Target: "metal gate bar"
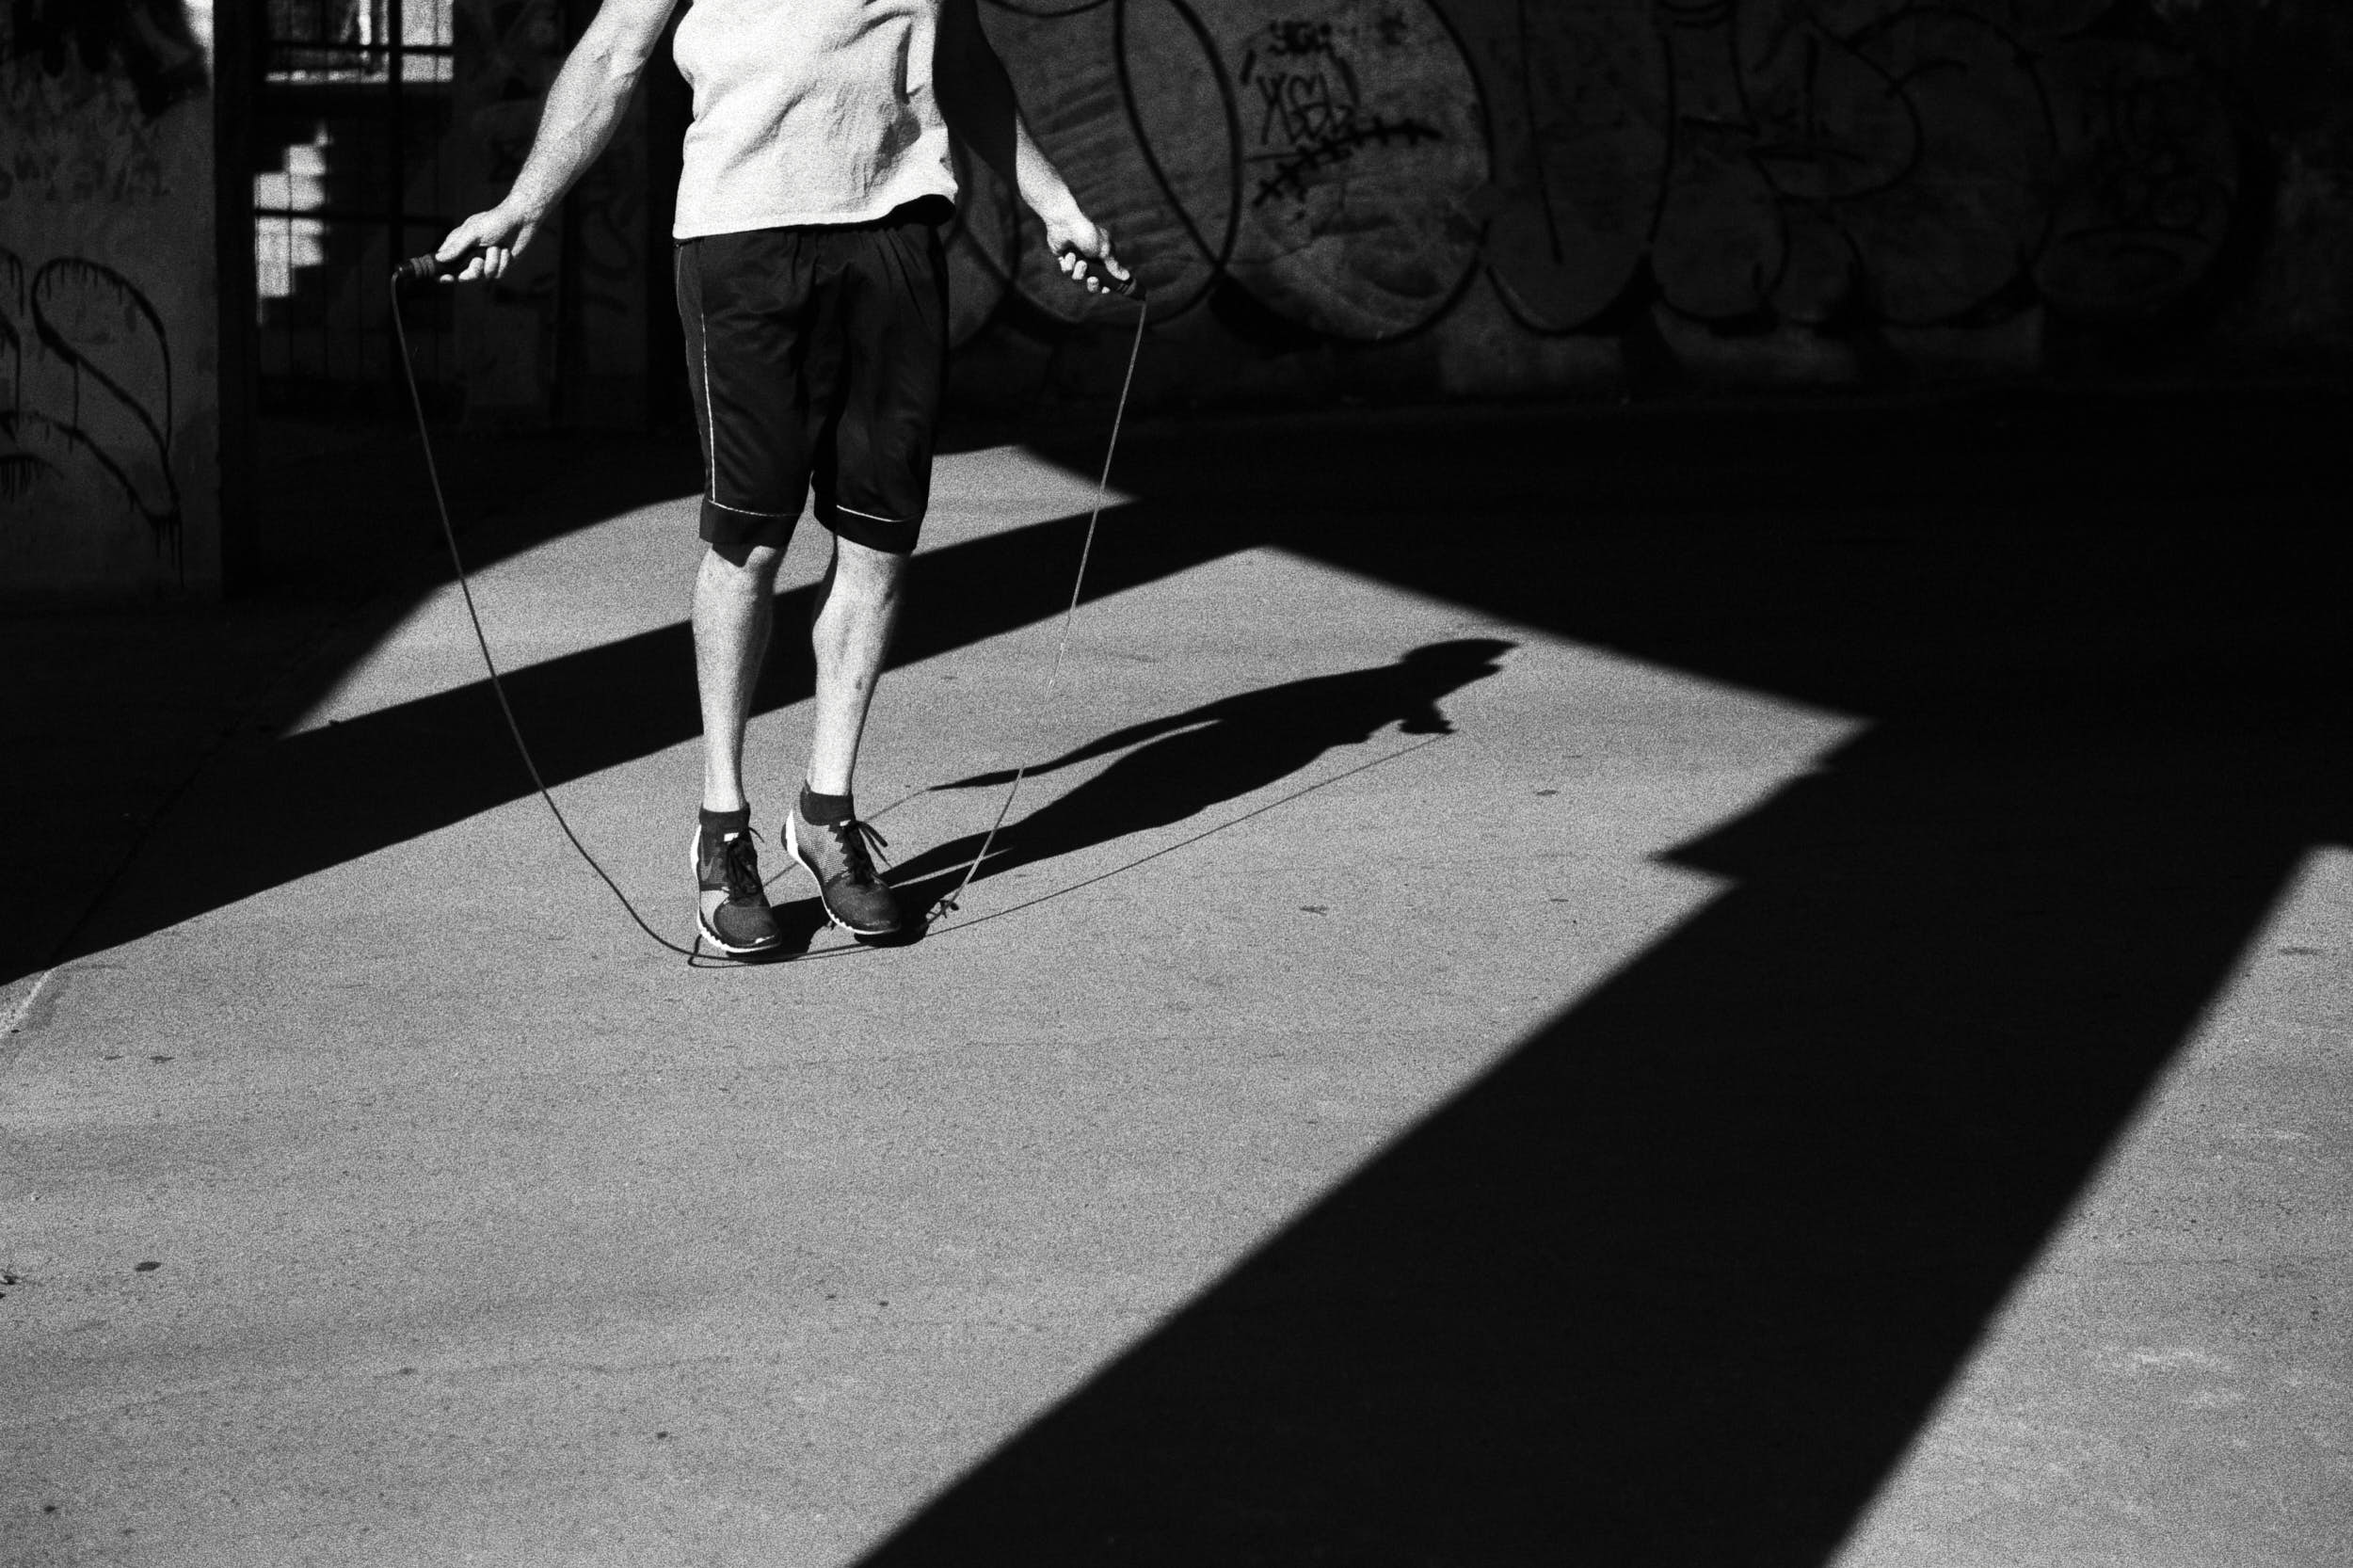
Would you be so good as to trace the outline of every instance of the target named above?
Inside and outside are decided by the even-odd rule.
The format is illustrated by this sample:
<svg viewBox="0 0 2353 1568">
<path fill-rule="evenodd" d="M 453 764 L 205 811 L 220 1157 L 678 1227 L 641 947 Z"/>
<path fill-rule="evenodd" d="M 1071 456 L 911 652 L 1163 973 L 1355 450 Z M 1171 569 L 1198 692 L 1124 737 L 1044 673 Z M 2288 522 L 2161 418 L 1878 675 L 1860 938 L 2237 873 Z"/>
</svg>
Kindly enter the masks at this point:
<svg viewBox="0 0 2353 1568">
<path fill-rule="evenodd" d="M 392 348 L 381 301 L 381 280 L 399 258 L 429 247 L 454 220 L 443 199 L 442 150 L 450 127 L 455 71 L 452 0 L 265 0 L 260 90 L 253 134 L 257 361 L 260 398 L 265 408 L 319 411 L 376 408 L 392 396 Z M 449 396 L 456 368 L 447 300 L 422 300 L 409 320 L 420 381 Z"/>
</svg>

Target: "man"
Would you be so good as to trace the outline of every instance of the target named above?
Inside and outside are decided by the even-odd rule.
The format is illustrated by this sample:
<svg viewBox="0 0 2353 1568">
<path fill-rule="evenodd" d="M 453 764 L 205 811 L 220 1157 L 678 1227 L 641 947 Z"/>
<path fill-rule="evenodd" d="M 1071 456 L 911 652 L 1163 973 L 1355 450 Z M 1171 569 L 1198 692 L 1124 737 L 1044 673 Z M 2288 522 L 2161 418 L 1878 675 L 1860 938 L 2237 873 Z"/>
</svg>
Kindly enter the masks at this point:
<svg viewBox="0 0 2353 1568">
<path fill-rule="evenodd" d="M 706 473 L 692 615 L 704 735 L 703 805 L 693 844 L 702 936 L 728 954 L 756 955 L 782 940 L 762 888 L 742 775 L 742 747 L 752 691 L 768 644 L 777 566 L 806 499 L 835 540 L 811 628 L 817 672 L 812 743 L 804 784 L 781 828 L 788 855 L 813 875 L 829 920 L 861 936 L 898 931 L 904 917 L 870 857 L 880 836 L 855 815 L 853 778 L 860 740 L 924 511 L 946 351 L 946 274 L 938 231 L 956 196 L 950 130 L 1011 184 L 1039 218 L 1064 273 L 1094 293 L 1128 273 L 1022 123 L 1003 67 L 980 28 L 975 0 L 696 0 L 676 33 L 675 56 L 695 95 L 677 203 L 678 294 Z M 478 249 L 457 279 L 499 278 L 609 138 L 677 0 L 605 0 L 552 86 L 532 152 L 505 200 L 454 228 L 438 251 L 444 262 Z"/>
</svg>

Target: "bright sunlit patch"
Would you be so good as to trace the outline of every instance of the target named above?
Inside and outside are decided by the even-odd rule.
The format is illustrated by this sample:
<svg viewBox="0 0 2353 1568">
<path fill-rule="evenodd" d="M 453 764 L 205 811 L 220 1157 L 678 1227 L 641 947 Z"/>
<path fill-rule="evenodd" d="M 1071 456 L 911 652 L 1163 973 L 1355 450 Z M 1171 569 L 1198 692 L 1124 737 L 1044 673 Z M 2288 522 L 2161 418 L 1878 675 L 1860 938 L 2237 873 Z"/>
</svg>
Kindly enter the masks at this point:
<svg viewBox="0 0 2353 1568">
<path fill-rule="evenodd" d="M 279 151 L 280 168 L 253 176 L 254 234 L 257 299 L 266 311 L 266 301 L 292 297 L 299 272 L 325 264 L 327 223 L 302 215 L 325 206 L 330 132 L 322 121 L 310 139 L 287 145 Z"/>
<path fill-rule="evenodd" d="M 423 1498 L 467 1527 L 544 1518 L 616 1532 L 652 1506 L 638 1449 L 565 1448 L 533 1471 L 534 1432 L 610 1432 L 674 1401 L 699 1413 L 689 1440 L 736 1446 L 712 1467 L 707 1512 L 768 1505 L 777 1454 L 794 1455 L 791 1495 L 825 1499 L 824 1515 L 765 1524 L 743 1560 L 843 1563 L 1097 1373 L 1628 962 L 1672 936 L 1721 886 L 1660 856 L 1812 768 L 1857 722 L 1655 666 L 1273 549 L 1241 549 L 1082 605 L 1059 691 L 1043 697 L 1057 617 L 992 605 L 949 650 L 892 671 L 858 780 L 898 858 L 933 856 L 987 826 L 1000 792 L 953 782 L 1087 752 L 1026 790 L 1013 824 L 1060 809 L 1053 853 L 975 883 L 959 916 L 914 948 L 777 969 L 692 971 L 642 940 L 530 798 L 478 796 L 472 813 L 358 848 L 110 952 L 106 973 L 47 993 L 11 1084 L 49 1167 L 77 1171 L 24 1225 L 23 1253 L 59 1258 L 20 1413 L 37 1462 L 164 1514 L 189 1559 L 232 1560 L 264 1513 L 397 1531 Z M 516 667 L 678 623 L 694 554 L 694 501 L 680 497 L 566 535 L 483 572 L 483 605 L 501 656 Z M 681 860 L 698 743 L 675 734 L 558 786 L 571 822 L 653 920 L 683 936 L 695 907 Z M 1085 510 L 1093 480 L 1006 450 L 943 460 L 936 549 Z M 461 605 L 445 590 L 419 607 L 305 722 L 347 716 L 481 680 Z M 120 1313 L 103 1359 L 62 1337 L 161 1236 L 166 1286 L 216 1258 L 275 1288 L 203 1289 L 168 1315 Z M 797 716 L 761 714 L 748 746 L 770 824 L 805 749 Z M 1432 687 L 1392 678 L 1449 644 L 1493 648 Z M 430 1384 L 431 1419 L 386 1418 L 386 1395 Z M 239 1496 L 233 1548 L 201 1533 L 232 1528 L 182 1501 Z M 171 1063 L 104 1060 L 123 1040 L 168 1040 Z M 804 528 L 791 580 L 808 581 L 823 540 Z M 774 858 L 778 898 L 807 901 L 807 879 Z M 159 856 L 206 826 L 183 820 L 157 829 Z M 943 570 L 933 593 L 988 593 Z M 505 747 L 486 708 L 475 744 Z M 1104 526 L 1157 526 L 1138 508 Z"/>
</svg>

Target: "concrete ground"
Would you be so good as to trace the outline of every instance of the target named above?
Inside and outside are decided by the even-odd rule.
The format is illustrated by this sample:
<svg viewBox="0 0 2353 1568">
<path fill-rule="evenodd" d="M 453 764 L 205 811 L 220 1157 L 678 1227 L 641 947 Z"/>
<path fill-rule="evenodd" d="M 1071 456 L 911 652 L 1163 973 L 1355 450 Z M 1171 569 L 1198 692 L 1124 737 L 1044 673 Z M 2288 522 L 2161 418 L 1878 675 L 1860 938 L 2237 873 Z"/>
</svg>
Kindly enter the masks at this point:
<svg viewBox="0 0 2353 1568">
<path fill-rule="evenodd" d="M 52 931 L 0 970 L 7 1225 L 0 1235 L 0 1562 L 13 1564 L 1772 1564 L 2300 1568 L 2344 1560 L 2353 1535 L 2353 883 L 2335 488 L 2322 461 L 2341 404 L 1937 400 L 1903 407 L 1414 412 L 1140 426 L 1122 459 L 1059 694 L 1041 700 L 1096 456 L 1084 433 L 944 457 L 907 626 L 858 785 L 916 903 L 937 896 L 1002 795 L 974 778 L 1037 762 L 987 872 L 918 942 L 865 947 L 822 929 L 799 875 L 770 850 L 797 961 L 699 968 L 647 939 L 564 842 L 509 750 L 448 584 L 249 626 L 221 723 L 76 697 L 89 736 L 176 734 L 136 838 L 41 862 Z M 572 824 L 658 931 L 683 941 L 696 741 L 682 610 L 693 504 L 638 454 L 580 449 L 577 469 L 475 534 L 478 596 L 521 717 Z M 754 744 L 763 821 L 783 808 L 806 724 L 805 615 L 822 535 L 797 541 Z M 19 814 L 70 847 L 76 795 L 58 787 Z"/>
</svg>

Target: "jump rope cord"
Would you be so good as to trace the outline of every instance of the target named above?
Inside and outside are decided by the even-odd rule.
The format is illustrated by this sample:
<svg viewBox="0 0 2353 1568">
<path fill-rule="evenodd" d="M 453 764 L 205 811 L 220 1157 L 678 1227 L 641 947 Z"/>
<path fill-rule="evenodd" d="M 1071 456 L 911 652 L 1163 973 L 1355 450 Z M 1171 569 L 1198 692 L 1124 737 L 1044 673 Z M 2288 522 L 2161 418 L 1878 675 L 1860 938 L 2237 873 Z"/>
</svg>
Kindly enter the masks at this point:
<svg viewBox="0 0 2353 1568">
<path fill-rule="evenodd" d="M 699 935 L 694 948 L 681 947 L 657 932 L 576 834 L 544 780 L 520 728 L 487 638 L 446 504 L 408 343 L 399 296 L 406 271 L 394 274 L 389 286 L 390 305 L 405 381 L 415 416 L 442 535 L 480 654 L 509 734 L 536 792 L 572 848 L 604 884 L 637 927 L 656 944 L 695 963 L 704 958 Z M 1056 650 L 1037 710 L 1040 715 L 1055 696 L 1108 488 L 1109 476 L 1142 344 L 1147 312 L 1142 296 L 1137 296 L 1136 325 L 1068 605 L 1064 612 Z M 986 836 L 954 890 L 936 904 L 925 923 L 957 907 L 957 901 L 976 873 L 1013 806 L 1028 766 L 1020 764 Z"/>
<path fill-rule="evenodd" d="M 683 948 L 658 933 L 638 911 L 624 891 L 580 840 L 546 785 L 519 724 L 485 633 L 449 513 L 410 358 L 400 300 L 401 274 L 394 274 L 390 289 L 392 312 L 404 376 L 415 416 L 443 537 L 480 653 L 504 721 L 534 787 L 574 850 L 613 893 L 632 920 L 655 943 L 694 962 L 701 956 L 699 936 L 694 948 Z"/>
<path fill-rule="evenodd" d="M 1138 296 L 1135 328 L 1082 545 L 1070 600 L 1063 614 L 1057 646 L 1045 686 L 1032 717 L 1041 719 L 1055 698 L 1077 609 L 1081 597 L 1096 534 L 1107 494 L 1109 477 L 1144 335 L 1148 307 Z M 953 889 L 938 901 L 927 921 L 957 908 L 960 896 L 977 873 L 1016 798 L 1029 764 L 1019 763 L 999 810 L 981 845 Z"/>
</svg>

